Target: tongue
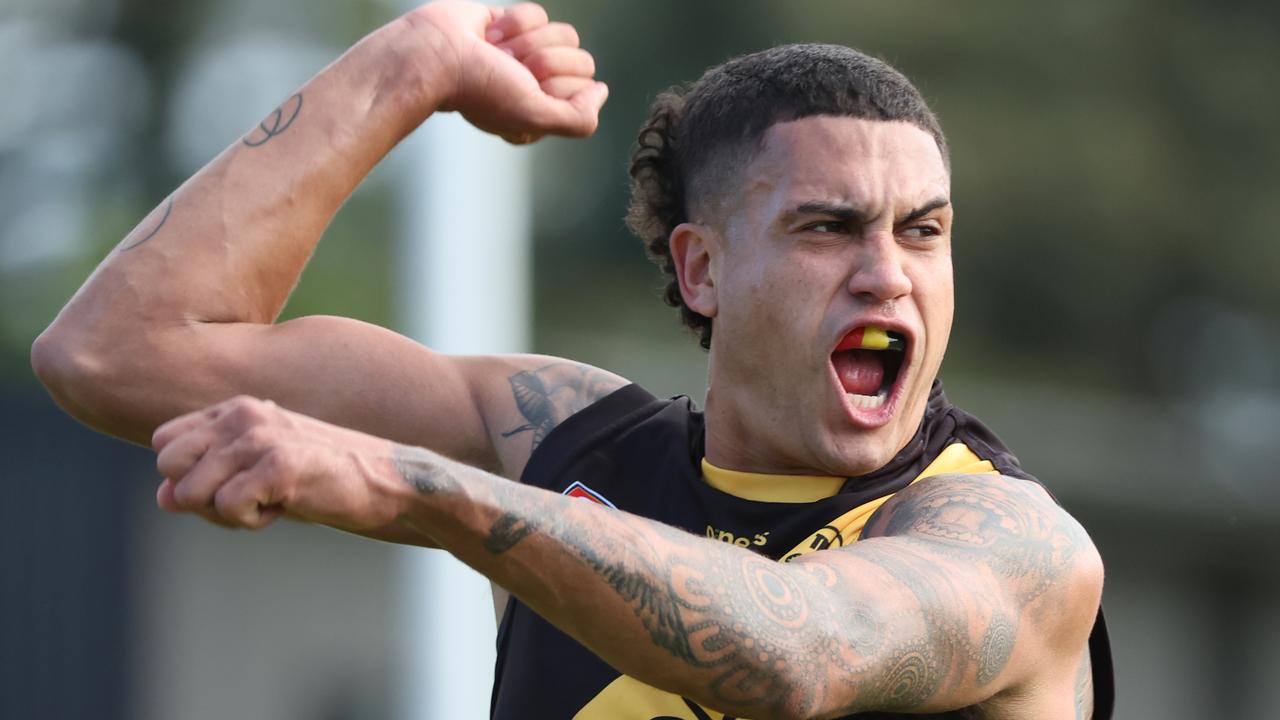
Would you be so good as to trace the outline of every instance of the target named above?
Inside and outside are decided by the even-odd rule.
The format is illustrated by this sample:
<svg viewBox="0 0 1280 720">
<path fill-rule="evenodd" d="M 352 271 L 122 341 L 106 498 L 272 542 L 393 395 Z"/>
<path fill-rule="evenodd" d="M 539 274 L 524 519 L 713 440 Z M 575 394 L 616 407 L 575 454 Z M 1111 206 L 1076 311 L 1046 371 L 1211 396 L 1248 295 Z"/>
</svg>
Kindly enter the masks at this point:
<svg viewBox="0 0 1280 720">
<path fill-rule="evenodd" d="M 858 350 L 836 352 L 832 357 L 834 367 L 841 384 L 846 392 L 862 395 L 875 395 L 879 390 L 883 382 L 885 370 L 882 354 L 876 351 Z"/>
</svg>

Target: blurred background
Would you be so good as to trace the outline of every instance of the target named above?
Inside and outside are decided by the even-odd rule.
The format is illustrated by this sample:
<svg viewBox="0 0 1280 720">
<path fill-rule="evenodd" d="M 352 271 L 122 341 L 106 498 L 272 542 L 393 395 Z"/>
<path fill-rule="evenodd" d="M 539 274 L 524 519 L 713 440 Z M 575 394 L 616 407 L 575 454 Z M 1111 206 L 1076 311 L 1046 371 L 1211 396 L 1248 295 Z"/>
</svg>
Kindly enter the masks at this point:
<svg viewBox="0 0 1280 720">
<path fill-rule="evenodd" d="M 628 150 L 653 95 L 730 56 L 786 41 L 840 41 L 886 58 L 914 79 L 940 116 L 953 148 L 958 315 L 943 378 L 954 401 L 985 419 L 1088 527 L 1107 561 L 1107 606 L 1117 667 L 1120 718 L 1280 718 L 1280 294 L 1276 199 L 1280 192 L 1280 98 L 1274 91 L 1280 60 L 1280 5 L 1259 0 L 1120 0 L 1067 3 L 714 2 L 546 0 L 552 15 L 575 23 L 612 91 L 598 135 L 587 141 L 549 140 L 529 149 L 533 180 L 533 350 L 599 364 L 666 394 L 704 395 L 705 358 L 658 297 L 663 281 L 623 226 Z M 398 566 L 392 547 L 311 527 L 283 526 L 258 535 L 225 532 L 155 511 L 152 455 L 80 427 L 57 410 L 29 372 L 29 346 L 96 264 L 152 206 L 338 53 L 404 7 L 388 0 L 0 0 L 0 718 L 397 718 Z M 333 312 L 398 327 L 397 216 L 407 203 L 393 154 L 339 213 L 287 309 L 288 316 Z"/>
</svg>

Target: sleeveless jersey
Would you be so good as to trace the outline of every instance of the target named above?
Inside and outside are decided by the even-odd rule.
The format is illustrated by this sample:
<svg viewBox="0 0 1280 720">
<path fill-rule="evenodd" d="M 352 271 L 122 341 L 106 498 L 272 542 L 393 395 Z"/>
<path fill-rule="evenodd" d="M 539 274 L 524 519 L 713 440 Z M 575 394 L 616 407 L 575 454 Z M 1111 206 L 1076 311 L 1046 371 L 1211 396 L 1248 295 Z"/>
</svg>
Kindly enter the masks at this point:
<svg viewBox="0 0 1280 720">
<path fill-rule="evenodd" d="M 624 387 L 566 419 L 546 436 L 532 454 L 521 482 L 609 506 L 755 551 L 776 560 L 855 542 L 869 516 L 894 494 L 918 478 L 947 473 L 994 473 L 1034 481 L 1008 449 L 978 420 L 950 404 L 936 381 L 920 428 L 908 445 L 880 470 L 821 489 L 823 478 L 798 478 L 798 483 L 750 483 L 759 476 L 709 468 L 704 478 L 704 417 L 688 397 L 659 400 L 635 384 Z M 499 626 L 491 716 L 496 720 L 731 720 L 727 716 L 623 675 L 512 596 Z M 1110 651 L 1101 611 L 1090 639 L 1095 699 L 1094 719 L 1107 720 L 1114 704 Z"/>
</svg>

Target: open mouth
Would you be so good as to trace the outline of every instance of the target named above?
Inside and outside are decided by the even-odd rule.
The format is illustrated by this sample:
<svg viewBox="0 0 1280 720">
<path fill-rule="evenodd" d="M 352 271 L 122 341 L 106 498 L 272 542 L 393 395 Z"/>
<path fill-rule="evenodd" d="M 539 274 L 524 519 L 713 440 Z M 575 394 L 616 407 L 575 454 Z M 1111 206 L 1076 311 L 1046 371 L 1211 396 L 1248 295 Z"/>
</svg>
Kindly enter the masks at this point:
<svg viewBox="0 0 1280 720">
<path fill-rule="evenodd" d="M 884 406 L 892 394 L 903 368 L 907 349 L 907 338 L 899 333 L 872 326 L 865 326 L 853 330 L 841 341 L 832 354 L 831 361 L 837 378 L 853 407 L 864 410 L 875 410 Z"/>
</svg>

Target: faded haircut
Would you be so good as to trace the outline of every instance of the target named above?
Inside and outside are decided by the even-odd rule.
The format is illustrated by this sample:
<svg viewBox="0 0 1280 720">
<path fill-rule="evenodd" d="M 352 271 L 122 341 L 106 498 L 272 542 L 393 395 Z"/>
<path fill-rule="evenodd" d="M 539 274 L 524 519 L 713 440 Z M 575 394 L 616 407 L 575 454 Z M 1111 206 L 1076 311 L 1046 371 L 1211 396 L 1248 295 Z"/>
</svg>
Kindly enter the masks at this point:
<svg viewBox="0 0 1280 720">
<path fill-rule="evenodd" d="M 695 83 L 659 94 L 641 131 L 630 163 L 631 195 L 627 226 L 642 240 L 652 261 L 669 277 L 663 300 L 680 311 L 681 321 L 699 336 L 701 347 L 710 349 L 712 321 L 688 308 L 681 295 L 668 241 L 673 228 L 691 219 L 693 212 L 719 206 L 725 192 L 736 190 L 741 173 L 760 150 L 766 131 L 774 125 L 819 114 L 911 123 L 933 137 L 948 169 L 949 157 L 946 141 L 937 119 L 917 89 L 904 75 L 880 60 L 842 45 L 799 44 L 776 47 L 730 60 L 705 72 Z"/>
</svg>

